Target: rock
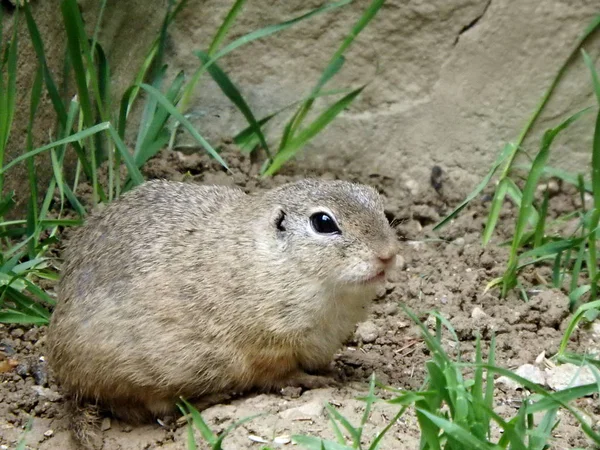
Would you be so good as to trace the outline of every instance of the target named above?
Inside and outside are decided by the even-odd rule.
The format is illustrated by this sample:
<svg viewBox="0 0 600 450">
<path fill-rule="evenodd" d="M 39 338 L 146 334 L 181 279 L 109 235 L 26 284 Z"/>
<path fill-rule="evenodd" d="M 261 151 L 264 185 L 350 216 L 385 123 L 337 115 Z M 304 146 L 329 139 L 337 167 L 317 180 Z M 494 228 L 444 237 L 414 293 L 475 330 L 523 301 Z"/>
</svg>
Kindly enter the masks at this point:
<svg viewBox="0 0 600 450">
<path fill-rule="evenodd" d="M 100 427 L 101 431 L 106 431 L 110 429 L 111 427 L 111 420 L 109 417 L 105 417 L 102 421 Z"/>
<path fill-rule="evenodd" d="M 269 442 L 265 439 L 261 437 L 254 435 L 249 435 L 248 438 L 250 440 L 257 443 L 261 443 L 265 444 Z"/>
<path fill-rule="evenodd" d="M 520 388 L 521 387 L 517 382 L 510 378 L 505 376 L 501 376 L 495 380 L 495 384 L 502 389 L 506 391 L 509 390 L 516 390 Z"/>
<path fill-rule="evenodd" d="M 594 383 L 596 383 L 596 380 L 589 367 L 584 366 L 580 367 L 570 363 L 566 363 L 556 367 L 546 369 L 546 377 L 548 386 L 553 390 L 558 391 L 573 387 Z"/>
<path fill-rule="evenodd" d="M 406 265 L 404 257 L 401 255 L 397 255 L 396 258 L 396 265 L 395 263 L 396 269 L 397 269 L 401 271 L 404 270 Z"/>
<path fill-rule="evenodd" d="M 419 192 L 419 187 L 418 183 L 414 180 L 412 179 L 408 179 L 404 184 L 405 186 L 410 192 L 413 196 L 417 196 Z"/>
<path fill-rule="evenodd" d="M 55 402 L 61 399 L 62 397 L 59 393 L 47 388 L 37 385 L 33 386 L 31 386 L 31 389 L 37 394 L 41 397 L 46 398 L 48 401 Z"/>
<path fill-rule="evenodd" d="M 38 361 L 31 365 L 30 371 L 34 378 L 36 384 L 42 386 L 46 386 L 48 382 L 47 366 L 44 361 Z"/>
<path fill-rule="evenodd" d="M 478 321 L 484 320 L 485 319 L 489 317 L 480 307 L 477 306 L 473 308 L 471 315 L 472 318 Z"/>
<path fill-rule="evenodd" d="M 400 255 L 396 255 L 396 262 L 395 266 L 388 271 L 387 278 L 388 282 L 397 283 L 401 280 L 402 273 L 406 266 L 404 258 Z"/>
<path fill-rule="evenodd" d="M 323 413 L 324 405 L 324 400 L 318 398 L 301 406 L 288 409 L 281 412 L 279 414 L 283 419 L 287 419 L 296 420 L 310 418 L 316 418 L 320 417 Z"/>
<path fill-rule="evenodd" d="M 13 329 L 10 334 L 12 338 L 20 338 L 25 334 L 24 330 L 20 328 L 15 328 L 17 329 Z"/>
<path fill-rule="evenodd" d="M 515 372 L 518 375 L 532 382 L 541 386 L 546 385 L 546 376 L 543 370 L 536 366 L 531 364 L 524 364 L 518 368 Z"/>
<path fill-rule="evenodd" d="M 356 335 L 358 339 L 364 343 L 372 343 L 377 339 L 378 335 L 378 329 L 374 323 L 370 321 L 366 321 L 359 324 L 356 330 Z"/>
<path fill-rule="evenodd" d="M 463 247 L 465 245 L 465 241 L 464 237 L 458 237 L 452 241 L 453 244 L 459 246 L 459 247 Z"/>
<path fill-rule="evenodd" d="M 273 442 L 278 445 L 282 445 L 289 444 L 291 441 L 290 437 L 283 435 L 285 436 L 278 436 L 274 438 Z"/>
<path fill-rule="evenodd" d="M 49 438 L 53 436 L 54 435 L 54 431 L 51 429 L 50 429 L 46 431 L 42 434 L 46 437 Z"/>
<path fill-rule="evenodd" d="M 520 366 L 515 370 L 515 374 L 520 376 L 531 382 L 542 386 L 546 385 L 546 374 L 538 367 L 531 364 L 525 364 Z M 522 389 L 523 386 L 511 378 L 504 376 L 500 376 L 494 383 L 505 390 L 515 390 Z"/>
</svg>

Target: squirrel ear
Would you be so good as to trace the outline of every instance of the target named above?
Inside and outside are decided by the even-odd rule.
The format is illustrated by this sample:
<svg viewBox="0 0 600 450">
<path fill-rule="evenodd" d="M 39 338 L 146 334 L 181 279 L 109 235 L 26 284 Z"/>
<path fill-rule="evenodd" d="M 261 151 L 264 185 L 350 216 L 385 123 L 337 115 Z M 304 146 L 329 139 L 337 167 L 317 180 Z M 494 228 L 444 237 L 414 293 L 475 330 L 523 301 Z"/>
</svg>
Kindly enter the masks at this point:
<svg viewBox="0 0 600 450">
<path fill-rule="evenodd" d="M 278 231 L 282 232 L 286 231 L 286 214 L 281 206 L 276 206 L 273 210 L 271 214 L 271 222 Z"/>
</svg>

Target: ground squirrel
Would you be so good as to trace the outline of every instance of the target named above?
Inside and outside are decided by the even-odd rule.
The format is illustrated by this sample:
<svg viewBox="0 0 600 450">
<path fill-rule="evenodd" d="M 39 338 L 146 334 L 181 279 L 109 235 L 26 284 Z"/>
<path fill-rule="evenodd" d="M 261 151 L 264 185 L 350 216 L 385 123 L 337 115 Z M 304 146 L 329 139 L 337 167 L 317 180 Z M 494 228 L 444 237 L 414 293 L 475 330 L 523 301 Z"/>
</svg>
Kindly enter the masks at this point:
<svg viewBox="0 0 600 450">
<path fill-rule="evenodd" d="M 64 393 L 73 405 L 94 404 L 130 421 L 171 413 L 180 396 L 195 399 L 221 392 L 279 388 L 292 385 L 312 387 L 322 384 L 324 378 L 314 374 L 329 364 L 335 352 L 353 332 L 358 321 L 364 320 L 371 300 L 394 264 L 398 246 L 396 237 L 385 216 L 381 198 L 373 188 L 344 181 L 303 180 L 249 196 L 237 188 L 150 180 L 88 218 L 86 225 L 76 231 L 68 243 L 58 291 L 58 301 L 48 333 L 49 363 Z M 80 442 L 85 443 L 84 431 L 75 426 Z"/>
</svg>

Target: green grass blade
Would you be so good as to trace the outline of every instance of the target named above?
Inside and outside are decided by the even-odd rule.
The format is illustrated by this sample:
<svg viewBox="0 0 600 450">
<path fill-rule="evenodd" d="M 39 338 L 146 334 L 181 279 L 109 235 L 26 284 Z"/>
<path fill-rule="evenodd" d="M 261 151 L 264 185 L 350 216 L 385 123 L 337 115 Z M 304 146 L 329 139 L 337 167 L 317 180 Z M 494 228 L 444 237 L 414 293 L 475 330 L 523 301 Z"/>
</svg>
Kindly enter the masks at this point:
<svg viewBox="0 0 600 450">
<path fill-rule="evenodd" d="M 50 312 L 24 294 L 9 286 L 5 287 L 6 297 L 11 301 L 15 303 L 21 312 L 28 315 L 42 319 L 49 320 L 50 316 Z"/>
<path fill-rule="evenodd" d="M 373 373 L 370 378 L 368 395 L 365 397 L 361 397 L 361 401 L 365 401 L 365 409 L 361 418 L 361 421 L 359 429 L 359 443 L 360 441 L 360 436 L 362 436 L 362 432 L 364 427 L 368 420 L 370 415 L 373 403 L 377 402 L 377 398 L 375 395 L 375 386 L 376 382 L 375 373 Z"/>
<path fill-rule="evenodd" d="M 230 29 L 233 25 L 244 4 L 245 4 L 246 0 L 236 0 L 232 6 L 223 22 L 222 22 L 209 47 L 208 51 L 208 55 L 211 56 L 218 50 Z"/>
<path fill-rule="evenodd" d="M 497 223 L 499 216 L 508 188 L 508 179 L 506 178 L 501 180 L 496 189 L 487 218 L 482 240 L 484 246 L 488 244 L 490 240 Z"/>
<path fill-rule="evenodd" d="M 21 162 L 38 154 L 53 148 L 70 143 L 74 143 L 78 141 L 82 140 L 99 132 L 109 129 L 111 125 L 107 122 L 104 122 L 83 130 L 67 137 L 38 148 L 24 154 L 16 158 L 2 168 L 0 168 L 0 174 L 4 173 L 9 169 Z"/>
<path fill-rule="evenodd" d="M 207 69 L 213 79 L 223 92 L 245 117 L 252 129 L 255 135 L 258 136 L 259 140 L 269 159 L 271 159 L 271 153 L 263 133 L 259 124 L 247 103 L 244 99 L 240 92 L 227 75 L 215 62 Z M 209 55 L 199 51 L 195 52 L 205 65 L 209 60 Z"/>
<path fill-rule="evenodd" d="M 600 77 L 599 77 L 594 64 L 592 60 L 585 50 L 582 49 L 582 53 L 584 61 L 586 65 L 590 71 L 592 79 L 592 83 L 598 104 L 600 105 Z"/>
<path fill-rule="evenodd" d="M 242 46 L 253 41 L 267 37 L 278 32 L 282 31 L 316 15 L 330 11 L 349 4 L 353 0 L 342 0 L 327 4 L 302 15 L 278 24 L 270 25 L 245 35 L 233 41 L 214 54 L 208 62 L 204 64 L 194 73 L 183 94 L 181 102 L 179 106 L 180 111 L 185 111 L 188 106 L 195 87 L 200 77 L 205 70 L 222 57 Z"/>
<path fill-rule="evenodd" d="M 361 93 L 365 86 L 362 86 L 348 94 L 333 104 L 323 112 L 310 124 L 287 143 L 286 147 L 276 154 L 271 164 L 263 175 L 266 176 L 271 176 L 281 168 L 281 166 L 294 156 L 306 143 L 321 131 L 340 113 L 352 103 L 357 96 Z"/>
<path fill-rule="evenodd" d="M 141 149 L 144 144 L 155 115 L 158 102 L 154 96 L 148 96 L 145 101 L 144 107 L 139 125 L 134 152 L 134 156 L 140 153 Z M 152 79 L 152 87 L 159 91 L 161 90 L 163 80 L 168 66 L 164 65 L 158 70 L 157 70 Z"/>
<path fill-rule="evenodd" d="M 578 187 L 578 175 L 567 171 L 549 166 L 545 166 L 543 172 L 544 178 L 546 177 L 550 178 L 554 177 L 564 181 L 565 182 L 573 185 Z M 522 170 L 528 173 L 531 169 L 531 163 L 525 163 L 521 164 L 516 164 L 512 167 L 517 170 Z M 586 191 L 591 192 L 592 188 L 591 182 L 585 179 L 584 186 Z"/>
<path fill-rule="evenodd" d="M 292 117 L 286 125 L 280 144 L 278 151 L 278 153 L 287 146 L 288 141 L 292 138 L 296 131 L 301 125 L 312 106 L 316 97 L 327 81 L 333 77 L 341 68 L 345 61 L 344 56 L 339 56 L 338 58 L 331 60 L 327 67 L 326 67 L 316 85 L 313 89 L 310 96 L 307 98 L 298 110 Z"/>
<path fill-rule="evenodd" d="M 545 228 L 547 215 L 548 211 L 549 195 L 549 189 L 545 189 L 544 196 L 542 203 L 539 214 L 539 219 L 535 228 L 534 237 L 534 247 L 539 247 L 544 244 L 545 234 Z"/>
<path fill-rule="evenodd" d="M 19 28 L 19 8 L 16 9 L 13 21 L 13 34 L 7 49 L 6 69 L 7 79 L 4 84 L 4 74 L 0 71 L 0 77 L 2 82 L 0 90 L 0 168 L 3 164 L 4 158 L 4 151 L 9 139 L 14 117 L 16 102 L 17 61 L 18 49 L 18 36 L 17 31 Z M 2 189 L 4 180 L 0 179 L 0 192 Z M 4 62 L 0 67 L 4 70 Z"/>
<path fill-rule="evenodd" d="M 490 170 L 482 180 L 468 196 L 450 213 L 433 228 L 434 231 L 438 230 L 444 226 L 458 215 L 474 198 L 478 196 L 489 183 L 497 170 L 500 166 L 510 155 L 514 148 L 514 144 L 506 144 Z"/>
<path fill-rule="evenodd" d="M 5 196 L 0 199 L 0 217 L 2 217 L 6 215 L 6 213 L 12 209 L 16 203 L 15 198 L 15 191 L 8 192 Z"/>
<path fill-rule="evenodd" d="M 585 254 L 586 246 L 586 241 L 582 240 L 575 260 L 571 274 L 571 279 L 569 292 L 573 292 L 577 288 L 579 281 L 579 277 L 581 270 Z M 570 304 L 570 308 L 574 306 L 574 304 Z"/>
<path fill-rule="evenodd" d="M 164 38 L 164 34 L 162 32 L 154 40 L 148 51 L 140 69 L 137 73 L 134 79 L 133 85 L 127 89 L 131 91 L 128 96 L 128 101 L 124 116 L 127 118 L 132 107 L 136 100 L 140 90 L 140 85 L 143 83 L 151 69 L 157 67 L 154 60 L 158 59 L 159 48 L 161 44 L 160 40 Z M 174 9 L 170 10 L 170 7 L 167 8 L 166 19 L 163 23 L 163 28 L 165 23 L 167 27 L 174 21 L 176 17 L 185 6 L 187 4 L 187 0 L 181 0 Z M 119 133 L 121 130 L 119 126 Z"/>
<path fill-rule="evenodd" d="M 153 98 L 155 110 L 152 120 L 147 128 L 143 142 L 139 147 L 137 145 L 134 155 L 135 161 L 139 168 L 147 161 L 157 154 L 166 144 L 169 138 L 169 134 L 166 125 L 169 118 L 169 112 L 162 106 L 156 108 L 156 100 Z M 166 99 L 176 105 L 180 91 L 184 81 L 184 74 L 181 70 L 173 81 L 165 96 Z"/>
<path fill-rule="evenodd" d="M 565 409 L 579 422 L 584 433 L 593 440 L 596 444 L 600 444 L 600 435 L 594 432 L 592 428 L 577 412 L 569 403 L 576 399 L 595 393 L 598 389 L 598 385 L 594 383 L 573 388 L 569 388 L 555 393 L 549 393 L 537 384 L 517 375 L 510 370 L 495 366 L 484 365 L 485 370 L 491 370 L 500 375 L 505 376 L 515 381 L 525 387 L 529 390 L 543 397 L 540 401 L 530 404 L 527 412 L 531 414 L 560 406 Z"/>
<path fill-rule="evenodd" d="M 75 82 L 77 86 L 78 98 L 82 110 L 85 123 L 87 127 L 93 126 L 94 116 L 91 99 L 89 93 L 86 76 L 87 73 L 83 59 L 83 50 L 81 46 L 83 38 L 80 34 L 78 29 L 77 16 L 79 12 L 76 5 L 70 0 L 64 0 L 60 3 L 67 36 L 67 46 L 73 70 Z"/>
<path fill-rule="evenodd" d="M 112 125 L 109 124 L 108 131 L 114 142 L 128 170 L 129 176 L 135 185 L 143 184 L 144 180 L 143 176 L 139 170 L 132 156 L 129 152 L 127 148 Z"/>
<path fill-rule="evenodd" d="M 144 83 L 145 84 L 141 84 L 141 88 L 147 91 L 149 94 L 154 96 L 162 106 L 184 126 L 196 141 L 200 143 L 211 156 L 216 160 L 225 168 L 229 171 L 229 168 L 225 162 L 211 145 L 196 131 L 191 123 L 174 107 L 172 103 L 165 98 L 160 91 L 149 85 Z"/>
<path fill-rule="evenodd" d="M 0 310 L 0 323 L 12 324 L 35 325 L 47 325 L 49 322 L 49 320 L 43 317 L 32 315 L 15 310 L 11 309 L 7 309 L 3 310 Z"/>
<path fill-rule="evenodd" d="M 328 412 L 329 417 L 331 425 L 333 429 L 333 431 L 338 443 L 342 445 L 346 445 L 346 440 L 344 436 L 340 427 L 334 417 Z"/>
<path fill-rule="evenodd" d="M 212 446 L 216 443 L 217 439 L 216 435 L 212 432 L 203 419 L 201 415 L 195 407 L 183 398 L 179 398 L 187 410 L 187 415 L 189 414 L 194 425 L 200 432 L 203 438 L 206 442 Z"/>
<path fill-rule="evenodd" d="M 352 424 L 336 409 L 327 402 L 325 405 L 327 411 L 331 418 L 336 420 L 347 430 L 351 437 L 353 441 L 355 448 L 360 442 L 360 435 L 359 430 L 352 426 Z"/>
<path fill-rule="evenodd" d="M 540 150 L 536 156 L 532 164 L 532 168 L 527 178 L 523 192 L 522 200 L 517 217 L 517 222 L 513 238 L 508 265 L 504 277 L 503 275 L 502 296 L 505 297 L 509 289 L 514 286 L 518 261 L 518 250 L 524 234 L 529 217 L 533 214 L 533 201 L 536 188 L 549 156 L 550 147 L 557 135 L 589 110 L 589 107 L 571 116 L 556 127 L 547 131 L 543 136 Z"/>
<path fill-rule="evenodd" d="M 525 252 L 521 254 L 521 259 L 536 258 L 554 255 L 569 249 L 574 249 L 579 248 L 582 242 L 584 242 L 584 238 L 574 238 L 570 239 L 566 239 L 554 241 L 549 242 L 541 246 Z"/>
<path fill-rule="evenodd" d="M 426 417 L 439 428 L 443 430 L 445 434 L 458 444 L 460 443 L 462 449 L 468 450 L 472 449 L 481 450 L 494 450 L 495 447 L 486 442 L 477 438 L 466 429 L 457 424 L 450 421 L 444 418 L 431 413 L 431 412 L 418 408 L 417 411 Z"/>
<path fill-rule="evenodd" d="M 594 200 L 594 209 L 589 228 L 593 230 L 597 229 L 600 221 L 600 108 L 596 117 L 596 119 L 593 142 L 592 159 L 592 189 Z M 591 279 L 595 279 L 598 272 L 598 263 L 596 241 L 596 232 L 591 232 L 588 246 L 590 255 L 588 265 Z M 596 298 L 597 294 L 597 288 L 596 283 L 592 283 L 592 298 Z M 598 75 L 594 72 L 597 83 Z M 600 96 L 600 91 L 596 93 Z"/>
<path fill-rule="evenodd" d="M 339 444 L 331 441 L 323 440 L 319 438 L 311 436 L 297 435 L 293 435 L 292 438 L 293 443 L 297 444 L 309 450 L 353 450 L 353 447 L 348 446 Z"/>
<path fill-rule="evenodd" d="M 39 63 L 43 69 L 44 73 L 44 80 L 51 102 L 56 113 L 58 121 L 65 132 L 70 129 L 66 128 L 68 116 L 65 106 L 51 74 L 48 68 L 43 44 L 39 30 L 32 16 L 27 1 L 24 4 L 24 11 L 32 45 L 36 53 Z M 88 179 L 92 180 L 92 170 L 91 165 L 83 149 L 78 142 L 73 141 L 73 145 L 85 174 Z M 103 192 L 100 187 L 99 192 L 103 197 Z"/>
<path fill-rule="evenodd" d="M 261 127 L 270 121 L 274 117 L 290 108 L 311 98 L 316 98 L 335 95 L 348 94 L 352 89 L 331 89 L 333 90 L 321 91 L 315 94 L 312 94 L 302 99 L 294 101 L 270 114 L 258 120 L 258 123 Z M 240 147 L 241 151 L 248 152 L 252 151 L 252 150 L 256 144 L 257 140 L 252 127 L 248 126 L 232 138 L 236 144 Z"/>
<path fill-rule="evenodd" d="M 558 357 L 562 356 L 565 352 L 570 339 L 577 325 L 583 318 L 587 311 L 600 308 L 600 300 L 596 300 L 580 306 L 571 318 L 567 327 L 563 335 L 558 351 Z"/>
<path fill-rule="evenodd" d="M 385 0 L 373 0 L 365 10 L 359 19 L 353 26 L 350 32 L 345 38 L 332 57 L 313 90 L 313 94 L 319 92 L 325 85 L 340 69 L 345 61 L 343 55 L 360 33 L 375 16 L 382 6 Z M 314 100 L 310 99 L 303 104 L 284 135 L 278 153 L 282 151 L 288 144 L 288 140 L 290 140 L 295 136 L 296 132 L 301 126 L 306 116 L 312 107 Z"/>
</svg>

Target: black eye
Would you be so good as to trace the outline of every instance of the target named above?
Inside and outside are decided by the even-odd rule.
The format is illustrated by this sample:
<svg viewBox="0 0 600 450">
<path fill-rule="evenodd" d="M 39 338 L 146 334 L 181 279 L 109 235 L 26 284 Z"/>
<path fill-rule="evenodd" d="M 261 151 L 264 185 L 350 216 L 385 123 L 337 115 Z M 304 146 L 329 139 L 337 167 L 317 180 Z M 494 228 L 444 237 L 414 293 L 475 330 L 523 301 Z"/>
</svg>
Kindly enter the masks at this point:
<svg viewBox="0 0 600 450">
<path fill-rule="evenodd" d="M 317 233 L 324 234 L 342 234 L 336 223 L 331 216 L 326 213 L 322 212 L 314 213 L 310 218 L 311 224 L 313 228 Z"/>
</svg>

